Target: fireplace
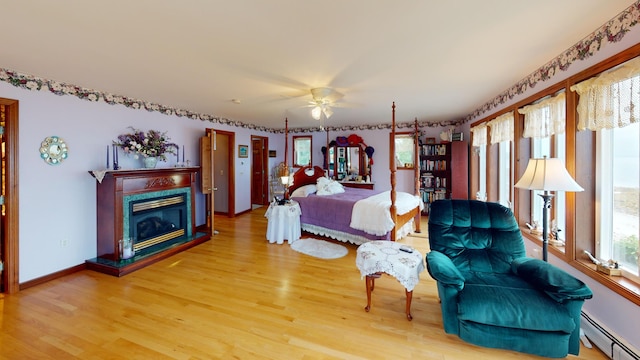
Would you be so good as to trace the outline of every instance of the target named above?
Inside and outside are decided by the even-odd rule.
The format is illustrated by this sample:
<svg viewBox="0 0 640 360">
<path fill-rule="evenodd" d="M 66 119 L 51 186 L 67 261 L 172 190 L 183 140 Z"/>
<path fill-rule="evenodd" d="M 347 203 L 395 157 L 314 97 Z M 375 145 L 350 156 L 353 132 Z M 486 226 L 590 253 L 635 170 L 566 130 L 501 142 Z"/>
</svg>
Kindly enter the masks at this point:
<svg viewBox="0 0 640 360">
<path fill-rule="evenodd" d="M 126 196 L 123 200 L 123 238 L 133 238 L 133 249 L 137 252 L 143 249 L 185 236 L 191 236 L 190 209 L 186 204 L 190 204 L 190 194 L 184 188 L 170 191 L 160 191 Z"/>
<path fill-rule="evenodd" d="M 124 170 L 108 171 L 103 175 L 90 172 L 98 181 L 96 186 L 97 232 L 97 257 L 86 261 L 87 268 L 116 276 L 121 276 L 211 239 L 209 233 L 195 231 L 195 183 L 198 167 L 177 168 Z M 133 240 L 134 255 L 121 253 L 122 245 L 128 238 Z"/>
</svg>

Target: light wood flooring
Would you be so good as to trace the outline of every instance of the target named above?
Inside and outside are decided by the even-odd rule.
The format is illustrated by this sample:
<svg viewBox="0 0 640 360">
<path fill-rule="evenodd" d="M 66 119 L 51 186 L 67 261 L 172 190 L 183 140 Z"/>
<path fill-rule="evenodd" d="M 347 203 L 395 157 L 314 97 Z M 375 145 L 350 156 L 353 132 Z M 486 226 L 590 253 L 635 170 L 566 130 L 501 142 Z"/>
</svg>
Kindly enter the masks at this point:
<svg viewBox="0 0 640 360">
<path fill-rule="evenodd" d="M 414 291 L 412 307 L 413 321 L 406 320 L 404 288 L 393 278 L 386 276 L 377 280 L 370 313 L 363 311 L 366 304 L 365 283 L 355 266 L 356 246 L 347 244 L 349 255 L 335 260 L 316 259 L 293 251 L 288 244 L 270 244 L 265 240 L 266 222 L 264 207 L 234 218 L 216 217 L 215 226 L 219 233 L 212 240 L 121 278 L 86 270 L 0 298 L 0 359 L 476 359 L 507 359 L 536 358 L 514 352 L 476 347 L 443 332 L 435 283 L 425 271 Z M 425 254 L 428 248 L 425 222 L 422 233 L 402 240 Z M 580 359 L 607 359 L 599 350 L 582 348 Z"/>
</svg>

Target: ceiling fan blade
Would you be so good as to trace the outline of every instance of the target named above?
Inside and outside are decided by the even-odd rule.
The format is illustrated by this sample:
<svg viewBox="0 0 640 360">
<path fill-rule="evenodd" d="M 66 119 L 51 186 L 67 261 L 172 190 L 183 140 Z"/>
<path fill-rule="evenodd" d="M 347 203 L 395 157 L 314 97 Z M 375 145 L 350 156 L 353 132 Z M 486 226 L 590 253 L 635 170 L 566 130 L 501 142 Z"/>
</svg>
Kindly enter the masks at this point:
<svg viewBox="0 0 640 360">
<path fill-rule="evenodd" d="M 334 102 L 340 100 L 344 95 L 332 88 L 326 87 L 321 87 L 317 88 L 310 89 L 314 101 L 319 101 Z"/>
</svg>

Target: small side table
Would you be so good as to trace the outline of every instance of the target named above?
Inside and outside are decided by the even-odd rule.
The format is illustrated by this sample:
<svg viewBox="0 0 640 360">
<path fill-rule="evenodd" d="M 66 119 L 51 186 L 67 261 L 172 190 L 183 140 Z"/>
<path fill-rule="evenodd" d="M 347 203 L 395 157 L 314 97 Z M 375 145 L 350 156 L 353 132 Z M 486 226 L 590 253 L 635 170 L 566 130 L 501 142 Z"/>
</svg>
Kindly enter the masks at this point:
<svg viewBox="0 0 640 360">
<path fill-rule="evenodd" d="M 271 203 L 264 216 L 268 219 L 268 223 L 266 236 L 267 240 L 271 243 L 283 244 L 285 239 L 291 244 L 296 241 L 301 237 L 301 229 L 300 220 L 301 210 L 298 202 L 292 200 L 284 205 L 278 205 Z"/>
<path fill-rule="evenodd" d="M 405 287 L 406 301 L 406 315 L 409 322 L 413 319 L 410 310 L 413 290 L 419 281 L 419 274 L 425 269 L 422 254 L 415 249 L 408 247 L 413 250 L 410 254 L 399 249 L 406 246 L 396 242 L 383 240 L 381 241 L 372 241 L 364 243 L 357 248 L 356 265 L 360 272 L 362 277 L 366 277 L 367 305 L 364 310 L 369 312 L 371 305 L 371 293 L 374 288 L 374 281 L 384 273 L 393 276 Z"/>
</svg>

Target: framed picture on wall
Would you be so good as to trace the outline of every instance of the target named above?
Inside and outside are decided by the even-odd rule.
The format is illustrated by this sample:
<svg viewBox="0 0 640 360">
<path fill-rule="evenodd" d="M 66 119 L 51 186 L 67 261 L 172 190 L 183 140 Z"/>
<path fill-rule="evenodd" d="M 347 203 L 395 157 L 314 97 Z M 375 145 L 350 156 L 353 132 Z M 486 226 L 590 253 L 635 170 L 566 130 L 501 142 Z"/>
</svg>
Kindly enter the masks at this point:
<svg viewBox="0 0 640 360">
<path fill-rule="evenodd" d="M 434 137 L 427 137 L 426 140 L 426 144 L 435 144 L 436 142 L 436 138 Z"/>
<path fill-rule="evenodd" d="M 268 156 L 271 158 L 275 158 L 276 156 L 276 150 L 269 150 Z"/>
<path fill-rule="evenodd" d="M 238 145 L 238 153 L 240 158 L 248 158 L 248 145 Z"/>
</svg>

